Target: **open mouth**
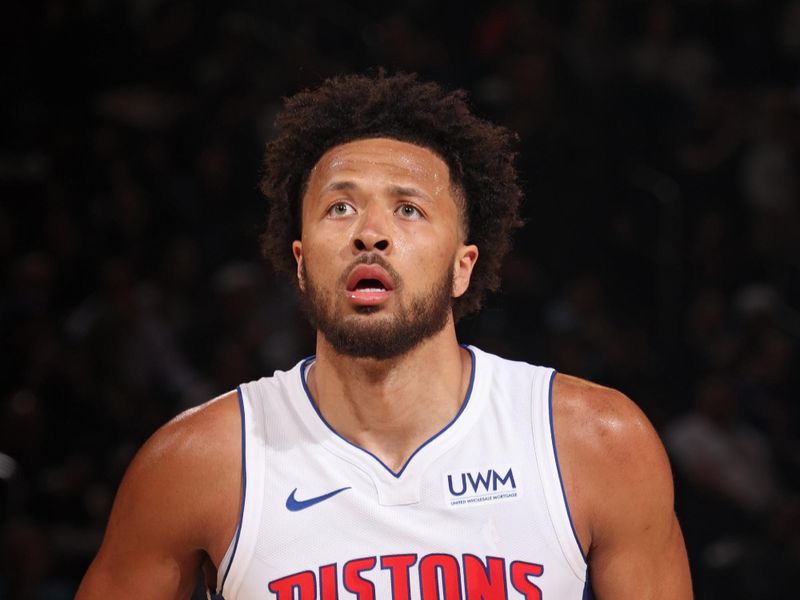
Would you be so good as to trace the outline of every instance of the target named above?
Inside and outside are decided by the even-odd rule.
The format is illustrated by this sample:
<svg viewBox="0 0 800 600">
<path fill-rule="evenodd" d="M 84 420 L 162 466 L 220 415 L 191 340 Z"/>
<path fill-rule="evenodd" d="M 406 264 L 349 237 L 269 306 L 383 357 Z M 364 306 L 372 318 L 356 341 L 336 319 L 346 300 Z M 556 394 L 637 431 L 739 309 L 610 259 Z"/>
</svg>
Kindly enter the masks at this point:
<svg viewBox="0 0 800 600">
<path fill-rule="evenodd" d="M 390 291 L 394 289 L 394 283 L 388 273 L 382 267 L 373 264 L 371 265 L 358 265 L 351 271 L 346 281 L 346 289 L 349 291 L 372 290 Z"/>
<path fill-rule="evenodd" d="M 384 291 L 387 289 L 384 285 L 380 280 L 367 278 L 366 279 L 362 279 L 357 282 L 353 291 Z"/>
<path fill-rule="evenodd" d="M 347 278 L 346 285 L 347 294 L 351 301 L 361 305 L 376 305 L 385 301 L 394 289 L 394 282 L 387 272 L 381 266 L 374 265 L 360 265 L 354 268 Z"/>
</svg>

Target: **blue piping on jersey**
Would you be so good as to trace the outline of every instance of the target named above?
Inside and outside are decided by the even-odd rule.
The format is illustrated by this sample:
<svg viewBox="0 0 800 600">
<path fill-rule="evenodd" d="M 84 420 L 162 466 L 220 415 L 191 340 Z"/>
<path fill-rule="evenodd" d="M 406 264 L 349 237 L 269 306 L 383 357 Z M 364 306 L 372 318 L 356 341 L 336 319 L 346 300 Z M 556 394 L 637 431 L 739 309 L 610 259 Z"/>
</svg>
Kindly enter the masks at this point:
<svg viewBox="0 0 800 600">
<path fill-rule="evenodd" d="M 594 600 L 594 596 L 591 588 L 590 581 L 589 567 L 587 565 L 585 584 L 582 595 L 582 600 Z"/>
<path fill-rule="evenodd" d="M 449 429 L 458 419 L 465 409 L 468 403 L 472 393 L 475 376 L 476 366 L 476 359 L 473 351 L 466 346 L 462 345 L 470 354 L 471 360 L 471 370 L 469 383 L 465 398 L 458 412 L 446 426 L 418 447 L 409 457 L 398 472 L 395 472 L 373 453 L 359 446 L 348 440 L 337 432 L 324 418 L 313 399 L 311 394 L 308 388 L 305 375 L 307 366 L 315 360 L 316 356 L 311 356 L 304 360 L 300 369 L 300 377 L 303 388 L 310 403 L 316 413 L 322 422 L 338 437 L 359 450 L 367 454 L 373 458 L 395 478 L 399 479 L 406 468 L 417 453 Z"/>
<path fill-rule="evenodd" d="M 551 435 L 551 441 L 553 448 L 553 452 L 564 504 L 566 508 L 569 523 L 576 543 L 580 553 L 585 563 L 588 564 L 588 558 L 584 553 L 575 529 L 565 490 L 559 462 L 555 439 L 553 411 L 553 385 L 556 374 L 554 370 L 550 379 L 548 395 L 550 429 Z"/>
<path fill-rule="evenodd" d="M 245 415 L 244 402 L 240 385 L 237 389 L 241 420 L 241 441 L 242 463 L 242 496 L 239 516 L 232 553 L 224 574 L 219 589 L 218 597 L 223 599 L 223 589 L 235 557 L 241 532 L 245 502 L 247 482 L 246 471 Z"/>
</svg>

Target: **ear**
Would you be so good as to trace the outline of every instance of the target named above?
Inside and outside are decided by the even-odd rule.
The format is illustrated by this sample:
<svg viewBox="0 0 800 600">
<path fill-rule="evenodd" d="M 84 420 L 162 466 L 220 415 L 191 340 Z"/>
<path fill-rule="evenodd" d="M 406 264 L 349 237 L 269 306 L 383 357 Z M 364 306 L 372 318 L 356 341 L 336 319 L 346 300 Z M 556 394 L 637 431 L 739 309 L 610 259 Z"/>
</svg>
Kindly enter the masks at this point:
<svg viewBox="0 0 800 600">
<path fill-rule="evenodd" d="M 475 245 L 463 245 L 456 253 L 454 265 L 454 275 L 452 296 L 455 298 L 464 294 L 468 288 L 471 278 L 471 274 L 479 255 L 478 247 Z"/>
<path fill-rule="evenodd" d="M 298 240 L 292 241 L 292 251 L 297 264 L 297 269 L 296 274 L 299 288 L 304 291 L 305 289 L 305 284 L 302 273 L 303 271 L 302 267 L 303 265 L 302 242 Z"/>
</svg>

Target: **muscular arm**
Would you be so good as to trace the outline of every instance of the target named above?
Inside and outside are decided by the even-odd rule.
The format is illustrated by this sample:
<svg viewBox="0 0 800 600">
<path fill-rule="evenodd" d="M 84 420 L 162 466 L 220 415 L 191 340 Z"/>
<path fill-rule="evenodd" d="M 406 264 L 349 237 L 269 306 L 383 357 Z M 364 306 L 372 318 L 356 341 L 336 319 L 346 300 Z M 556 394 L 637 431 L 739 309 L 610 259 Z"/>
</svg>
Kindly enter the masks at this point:
<svg viewBox="0 0 800 600">
<path fill-rule="evenodd" d="M 692 597 L 688 562 L 682 535 L 674 511 L 674 493 L 670 467 L 661 442 L 647 419 L 634 403 L 618 392 L 577 379 L 559 375 L 554 385 L 554 421 L 556 441 L 566 491 L 578 536 L 588 557 L 592 588 L 597 600 L 686 600 Z"/>
<path fill-rule="evenodd" d="M 188 598 L 194 588 L 201 563 L 209 556 L 217 565 L 235 529 L 240 497 L 240 433 L 239 414 L 236 394 L 232 393 L 183 414 L 160 429 L 141 449 L 130 466 L 119 488 L 100 551 L 87 572 L 77 594 L 77 600 L 108 599 L 167 599 Z"/>
</svg>

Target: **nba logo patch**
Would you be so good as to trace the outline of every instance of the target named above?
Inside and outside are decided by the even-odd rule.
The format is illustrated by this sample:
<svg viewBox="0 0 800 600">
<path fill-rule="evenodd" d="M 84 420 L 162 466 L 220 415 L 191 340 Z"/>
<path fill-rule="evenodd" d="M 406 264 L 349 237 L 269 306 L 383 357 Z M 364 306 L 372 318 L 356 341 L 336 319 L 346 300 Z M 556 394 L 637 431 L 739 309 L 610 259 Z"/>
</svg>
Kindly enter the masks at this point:
<svg viewBox="0 0 800 600">
<path fill-rule="evenodd" d="M 444 474 L 443 479 L 445 502 L 450 507 L 458 507 L 473 506 L 515 500 L 521 496 L 521 490 L 515 476 L 514 468 L 509 465 L 495 465 L 485 467 L 452 471 Z"/>
</svg>

